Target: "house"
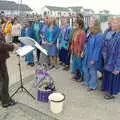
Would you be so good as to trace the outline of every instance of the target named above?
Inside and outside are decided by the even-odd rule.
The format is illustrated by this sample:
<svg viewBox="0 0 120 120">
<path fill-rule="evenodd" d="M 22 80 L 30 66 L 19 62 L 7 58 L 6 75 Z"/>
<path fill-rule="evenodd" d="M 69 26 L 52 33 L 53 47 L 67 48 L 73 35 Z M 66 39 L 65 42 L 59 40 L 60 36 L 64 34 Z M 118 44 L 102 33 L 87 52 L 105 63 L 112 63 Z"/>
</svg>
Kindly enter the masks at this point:
<svg viewBox="0 0 120 120">
<path fill-rule="evenodd" d="M 15 2 L 14 1 L 0 0 L 0 11 L 5 13 L 5 15 L 10 16 L 20 15 L 19 14 L 22 10 L 22 14 L 27 14 L 31 12 L 32 12 L 32 10 L 28 5 L 22 4 L 18 4 Z"/>
<path fill-rule="evenodd" d="M 110 11 L 108 10 L 103 10 L 98 12 L 101 14 L 105 14 L 106 15 L 110 14 Z"/>
<path fill-rule="evenodd" d="M 83 12 L 84 15 L 90 15 L 96 13 L 91 9 L 84 9 Z"/>
<path fill-rule="evenodd" d="M 64 7 L 48 6 L 44 6 L 41 10 L 41 15 L 44 16 L 53 16 L 57 17 L 64 16 L 68 16 L 69 15 L 69 11 L 68 8 Z"/>
<path fill-rule="evenodd" d="M 63 7 L 49 6 L 44 6 L 41 10 L 41 15 L 44 16 L 53 16 L 57 17 L 64 16 L 73 16 L 80 13 L 88 15 L 90 14 L 94 14 L 94 11 L 91 9 L 85 9 L 81 6 L 67 7 Z"/>
<path fill-rule="evenodd" d="M 80 7 L 76 6 L 77 7 L 68 7 L 69 11 L 71 15 L 75 15 L 83 12 L 83 7 L 81 5 Z"/>
</svg>

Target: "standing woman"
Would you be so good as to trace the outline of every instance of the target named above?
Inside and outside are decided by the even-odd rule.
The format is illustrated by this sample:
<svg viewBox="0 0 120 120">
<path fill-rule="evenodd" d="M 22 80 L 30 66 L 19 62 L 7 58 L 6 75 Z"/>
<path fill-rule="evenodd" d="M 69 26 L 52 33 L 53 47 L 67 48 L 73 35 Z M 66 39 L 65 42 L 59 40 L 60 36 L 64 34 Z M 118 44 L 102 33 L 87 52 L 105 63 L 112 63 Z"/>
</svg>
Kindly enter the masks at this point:
<svg viewBox="0 0 120 120">
<path fill-rule="evenodd" d="M 33 38 L 33 33 L 32 28 L 29 22 L 27 21 L 24 22 L 24 27 L 22 28 L 21 35 L 23 37 L 29 37 Z M 33 66 L 34 66 L 33 52 L 28 53 L 25 57 L 25 61 L 26 61 L 28 65 Z"/>
<path fill-rule="evenodd" d="M 50 18 L 50 22 L 45 34 L 47 36 L 45 37 L 47 46 L 48 54 L 50 61 L 50 66 L 51 64 L 50 69 L 51 69 L 55 67 L 56 67 L 57 63 L 57 54 L 58 56 L 57 49 L 57 40 L 59 33 L 59 28 L 57 24 L 56 26 L 55 19 L 54 18 Z"/>
<path fill-rule="evenodd" d="M 10 43 L 12 39 L 11 33 L 12 31 L 12 19 L 10 17 L 8 18 L 3 19 L 5 20 L 5 22 L 2 26 L 2 32 L 5 36 L 5 39 L 7 43 Z"/>
<path fill-rule="evenodd" d="M 64 70 L 69 70 L 70 58 L 69 51 L 68 47 L 69 49 L 69 44 L 70 42 L 72 29 L 68 23 L 68 22 L 67 18 L 62 18 L 61 24 L 62 23 L 60 30 L 59 37 L 58 36 L 59 48 L 59 58 L 62 63 L 64 63 L 65 67 Z"/>
<path fill-rule="evenodd" d="M 112 99 L 115 97 L 112 95 L 115 95 L 119 93 L 120 91 L 120 18 L 114 18 L 112 21 L 112 30 L 109 32 L 108 33 L 105 38 L 103 48 L 102 50 L 104 59 L 104 68 L 103 85 L 103 89 L 105 92 L 105 97 L 103 98 L 108 99 Z"/>
<path fill-rule="evenodd" d="M 21 31 L 22 27 L 17 18 L 14 18 L 13 22 L 12 31 L 12 41 L 15 43 L 19 43 L 18 37 L 22 36 L 21 35 Z"/>
<path fill-rule="evenodd" d="M 84 84 L 88 87 L 88 91 L 91 91 L 96 89 L 97 87 L 97 70 L 101 68 L 101 53 L 102 41 L 103 35 L 101 33 L 100 24 L 98 20 L 94 18 L 91 18 L 89 25 L 89 28 L 90 34 L 87 38 L 88 43 L 87 41 L 84 52 L 84 62 L 83 60 L 84 68 L 83 66 L 84 72 Z"/>
<path fill-rule="evenodd" d="M 49 18 L 47 17 L 45 18 L 44 18 L 43 22 L 44 20 L 42 27 L 40 31 L 40 36 L 42 43 L 43 44 L 45 40 L 45 38 L 46 34 L 45 36 L 46 32 L 47 28 L 48 30 Z"/>
<path fill-rule="evenodd" d="M 39 21 L 43 23 L 39 23 L 41 24 L 40 34 L 40 38 L 41 42 L 43 48 L 47 50 L 47 46 L 45 40 L 46 42 L 46 37 L 45 39 L 46 35 L 46 32 L 48 28 L 49 21 L 48 17 L 46 17 L 42 20 L 44 21 Z M 49 58 L 50 57 L 46 56 L 43 52 L 42 54 L 41 52 L 40 57 L 41 58 L 39 62 L 40 64 L 47 63 L 45 64 L 50 65 Z"/>
<path fill-rule="evenodd" d="M 75 24 L 76 28 L 73 34 L 72 40 L 71 43 L 71 51 L 72 55 L 71 59 L 72 59 L 71 67 L 71 71 L 72 73 L 76 73 L 74 77 L 73 78 L 73 79 L 78 80 L 80 80 L 82 75 L 83 75 L 82 62 L 82 55 L 81 57 L 84 47 L 84 45 L 86 37 L 85 32 L 83 30 L 84 23 L 83 20 L 77 19 Z"/>
</svg>

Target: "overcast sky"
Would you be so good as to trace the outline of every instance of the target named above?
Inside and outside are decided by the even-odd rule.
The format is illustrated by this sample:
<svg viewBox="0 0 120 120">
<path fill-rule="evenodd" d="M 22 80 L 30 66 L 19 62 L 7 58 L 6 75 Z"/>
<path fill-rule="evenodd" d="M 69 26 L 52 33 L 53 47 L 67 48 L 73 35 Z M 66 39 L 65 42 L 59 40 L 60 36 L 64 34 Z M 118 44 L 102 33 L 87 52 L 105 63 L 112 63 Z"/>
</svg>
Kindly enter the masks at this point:
<svg viewBox="0 0 120 120">
<path fill-rule="evenodd" d="M 41 7 L 43 7 L 45 5 L 60 6 L 60 7 L 63 6 L 61 7 L 72 6 L 83 6 L 84 8 L 88 8 L 92 9 L 96 12 L 98 12 L 100 10 L 106 9 L 111 11 L 111 13 L 118 14 L 120 14 L 120 0 L 22 0 L 23 2 L 24 3 L 29 5 L 32 9 L 38 11 L 36 12 L 40 11 Z M 19 0 L 13 0 L 16 1 L 18 4 L 18 1 L 21 1 Z"/>
</svg>

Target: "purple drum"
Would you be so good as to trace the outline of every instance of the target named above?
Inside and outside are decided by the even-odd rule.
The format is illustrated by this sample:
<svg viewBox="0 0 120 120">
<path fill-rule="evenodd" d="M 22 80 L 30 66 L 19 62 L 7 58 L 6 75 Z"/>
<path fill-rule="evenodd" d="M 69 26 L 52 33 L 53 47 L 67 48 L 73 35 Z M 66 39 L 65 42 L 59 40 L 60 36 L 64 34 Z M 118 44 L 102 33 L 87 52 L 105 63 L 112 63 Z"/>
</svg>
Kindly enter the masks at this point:
<svg viewBox="0 0 120 120">
<path fill-rule="evenodd" d="M 43 102 L 48 102 L 49 101 L 48 99 L 49 95 L 53 92 L 49 89 L 47 90 L 42 89 L 38 89 L 37 96 L 37 100 Z"/>
</svg>

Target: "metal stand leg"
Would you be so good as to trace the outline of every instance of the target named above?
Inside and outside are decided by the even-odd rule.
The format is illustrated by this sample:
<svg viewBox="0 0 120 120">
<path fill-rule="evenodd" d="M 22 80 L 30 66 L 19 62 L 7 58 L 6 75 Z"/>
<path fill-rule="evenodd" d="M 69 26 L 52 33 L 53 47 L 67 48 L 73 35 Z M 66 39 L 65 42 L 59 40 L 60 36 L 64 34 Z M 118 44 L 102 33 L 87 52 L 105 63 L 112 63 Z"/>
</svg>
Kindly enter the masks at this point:
<svg viewBox="0 0 120 120">
<path fill-rule="evenodd" d="M 23 86 L 23 82 L 21 69 L 20 56 L 18 56 L 19 58 L 19 65 L 18 63 L 19 67 L 20 78 L 21 86 L 10 96 L 13 97 L 21 88 L 22 92 L 24 89 L 28 94 L 29 95 L 34 99 L 36 98 Z"/>
</svg>

